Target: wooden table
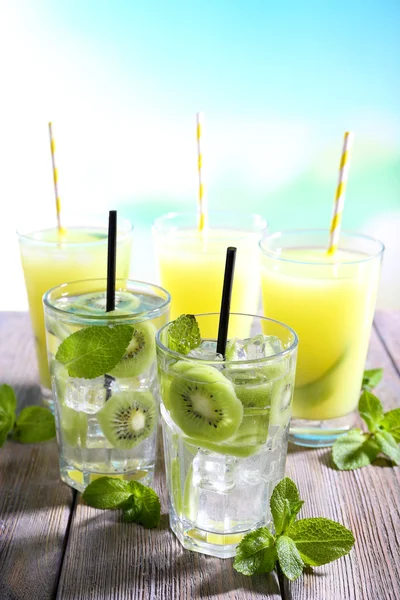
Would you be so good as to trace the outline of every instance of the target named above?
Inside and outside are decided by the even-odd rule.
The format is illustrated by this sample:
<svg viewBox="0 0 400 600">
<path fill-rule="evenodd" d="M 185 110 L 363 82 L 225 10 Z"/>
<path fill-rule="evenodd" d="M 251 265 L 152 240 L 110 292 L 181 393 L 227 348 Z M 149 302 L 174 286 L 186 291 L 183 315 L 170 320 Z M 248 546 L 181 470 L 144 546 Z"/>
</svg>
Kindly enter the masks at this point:
<svg viewBox="0 0 400 600">
<path fill-rule="evenodd" d="M 350 555 L 326 566 L 310 570 L 294 583 L 279 582 L 276 573 L 264 576 L 244 577 L 232 569 L 232 559 L 222 560 L 184 550 L 168 528 L 166 488 L 160 456 L 155 487 L 162 500 L 162 517 L 158 530 L 149 531 L 135 525 L 122 523 L 118 512 L 96 510 L 83 505 L 80 495 L 59 480 L 56 442 L 26 446 L 8 441 L 0 451 L 0 600 L 46 600 L 56 598 L 60 600 L 117 600 L 134 599 L 175 600 L 208 599 L 255 600 L 260 598 L 303 600 L 392 600 L 400 598 L 400 467 L 392 468 L 385 459 L 379 459 L 376 464 L 353 472 L 338 472 L 331 467 L 329 449 L 314 450 L 291 447 L 288 454 L 287 474 L 297 482 L 302 498 L 307 500 L 301 516 L 323 516 L 339 521 L 351 529 L 357 538 Z M 14 386 L 20 407 L 40 401 L 33 342 L 28 315 L 23 313 L 0 313 L 0 382 Z M 400 313 L 377 313 L 368 358 L 368 367 L 385 367 L 384 380 L 376 390 L 387 410 L 400 405 Z"/>
</svg>

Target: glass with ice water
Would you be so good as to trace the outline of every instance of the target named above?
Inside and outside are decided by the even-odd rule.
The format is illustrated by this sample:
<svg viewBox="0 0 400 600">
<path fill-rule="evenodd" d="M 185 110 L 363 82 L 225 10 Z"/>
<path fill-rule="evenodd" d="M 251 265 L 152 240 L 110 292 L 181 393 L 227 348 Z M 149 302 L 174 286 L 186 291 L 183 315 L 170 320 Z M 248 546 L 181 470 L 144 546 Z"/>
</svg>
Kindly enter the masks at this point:
<svg viewBox="0 0 400 600">
<path fill-rule="evenodd" d="M 163 431 L 165 462 L 170 508 L 170 526 L 185 548 L 222 558 L 234 556 L 237 544 L 251 530 L 270 523 L 269 501 L 273 488 L 284 475 L 294 382 L 298 339 L 294 331 L 282 323 L 261 317 L 235 314 L 231 314 L 225 358 L 216 353 L 216 344 L 219 314 L 196 315 L 200 331 L 214 331 L 213 337 L 202 338 L 200 345 L 185 355 L 175 351 L 169 332 L 173 322 L 166 324 L 157 334 L 157 355 L 161 395 L 161 419 Z M 232 337 L 231 331 L 240 332 L 241 337 Z"/>
<path fill-rule="evenodd" d="M 158 329 L 168 321 L 170 300 L 168 292 L 156 285 L 126 280 L 116 280 L 115 311 L 106 313 L 106 279 L 81 281 L 63 284 L 48 291 L 43 297 L 48 357 L 51 377 L 60 459 L 61 479 L 81 492 L 93 480 L 103 475 L 139 480 L 145 484 L 150 482 L 154 471 L 156 452 L 159 394 L 156 364 L 155 335 Z M 61 343 L 73 340 L 72 336 L 83 329 L 91 327 L 95 335 L 101 331 L 92 328 L 113 328 L 119 325 L 131 326 L 132 336 L 124 355 L 114 367 L 94 378 L 75 377 L 69 374 L 69 367 L 55 358 Z M 91 354 L 89 360 L 97 361 L 96 354 Z M 106 350 L 113 353 L 113 346 Z"/>
</svg>

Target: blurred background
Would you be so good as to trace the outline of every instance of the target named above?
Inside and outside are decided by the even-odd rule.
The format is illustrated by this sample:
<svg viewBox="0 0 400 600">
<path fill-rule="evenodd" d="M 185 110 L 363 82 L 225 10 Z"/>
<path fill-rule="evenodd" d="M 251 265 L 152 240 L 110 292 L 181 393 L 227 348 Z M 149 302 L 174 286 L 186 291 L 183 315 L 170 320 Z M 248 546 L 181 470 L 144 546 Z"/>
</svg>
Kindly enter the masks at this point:
<svg viewBox="0 0 400 600">
<path fill-rule="evenodd" d="M 351 128 L 355 134 L 343 227 L 372 234 L 385 242 L 386 250 L 378 307 L 400 309 L 400 85 L 400 3 L 396 0 L 311 1 L 221 0 L 186 1 L 92 0 L 0 0 L 1 93 L 0 98 L 0 252 L 3 276 L 0 309 L 23 310 L 27 305 L 15 229 L 20 219 L 55 212 L 47 123 L 52 119 L 57 148 L 60 190 L 63 208 L 78 212 L 104 212 L 113 207 L 134 222 L 136 237 L 131 276 L 150 281 L 157 281 L 150 231 L 152 219 L 168 211 L 196 209 L 197 191 L 195 112 L 205 111 L 204 155 L 209 208 L 245 210 L 261 213 L 273 229 L 329 226 L 344 131 Z"/>
</svg>

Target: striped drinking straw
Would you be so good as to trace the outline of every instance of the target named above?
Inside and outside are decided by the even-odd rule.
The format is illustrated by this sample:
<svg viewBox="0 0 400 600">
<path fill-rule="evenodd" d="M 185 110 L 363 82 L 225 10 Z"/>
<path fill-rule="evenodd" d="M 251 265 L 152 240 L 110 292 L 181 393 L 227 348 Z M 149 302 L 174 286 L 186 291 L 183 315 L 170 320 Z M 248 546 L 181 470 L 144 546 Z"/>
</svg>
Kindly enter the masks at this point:
<svg viewBox="0 0 400 600">
<path fill-rule="evenodd" d="M 61 203 L 59 195 L 58 186 L 58 170 L 56 165 L 55 156 L 55 143 L 53 135 L 52 127 L 52 123 L 50 121 L 48 125 L 49 127 L 50 144 L 51 152 L 52 163 L 54 186 L 56 206 L 57 226 L 59 234 L 61 235 L 65 233 L 65 231 L 61 223 Z"/>
<path fill-rule="evenodd" d="M 337 249 L 339 240 L 342 216 L 345 198 L 346 186 L 348 178 L 350 152 L 353 141 L 353 132 L 345 132 L 339 172 L 338 184 L 337 186 L 333 214 L 330 229 L 330 235 L 328 251 L 328 255 L 333 255 Z"/>
<path fill-rule="evenodd" d="M 204 114 L 199 112 L 196 116 L 197 124 L 197 128 L 196 132 L 197 142 L 198 166 L 199 188 L 199 194 L 198 198 L 199 204 L 199 208 L 198 229 L 201 233 L 207 227 L 207 210 L 203 174 L 203 162 L 202 143 L 202 139 L 204 120 Z"/>
</svg>

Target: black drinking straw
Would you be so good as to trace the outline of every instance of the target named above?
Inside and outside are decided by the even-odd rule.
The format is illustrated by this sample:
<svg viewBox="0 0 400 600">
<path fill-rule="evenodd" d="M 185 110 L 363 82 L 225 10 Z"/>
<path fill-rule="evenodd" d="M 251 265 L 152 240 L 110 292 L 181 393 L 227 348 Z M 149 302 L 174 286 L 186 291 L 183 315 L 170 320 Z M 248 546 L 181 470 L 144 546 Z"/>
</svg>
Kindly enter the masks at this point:
<svg viewBox="0 0 400 600">
<path fill-rule="evenodd" d="M 223 288 L 220 315 L 217 344 L 217 352 L 225 357 L 225 352 L 227 340 L 229 322 L 231 298 L 234 273 L 236 254 L 236 247 L 229 247 L 227 248 Z"/>
<path fill-rule="evenodd" d="M 116 268 L 116 249 L 117 227 L 117 211 L 111 210 L 109 213 L 108 240 L 107 272 L 107 288 L 106 311 L 107 312 L 115 310 L 115 290 Z"/>
</svg>

